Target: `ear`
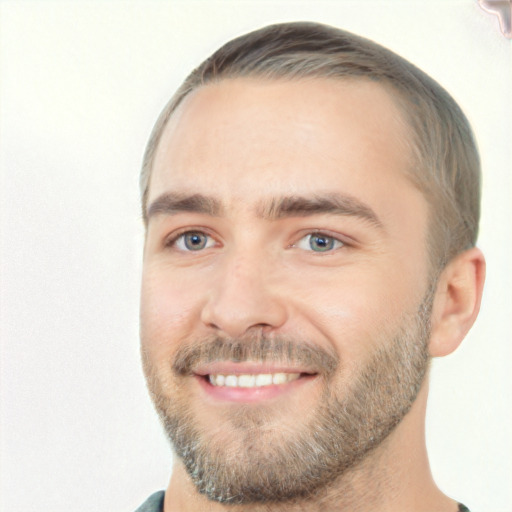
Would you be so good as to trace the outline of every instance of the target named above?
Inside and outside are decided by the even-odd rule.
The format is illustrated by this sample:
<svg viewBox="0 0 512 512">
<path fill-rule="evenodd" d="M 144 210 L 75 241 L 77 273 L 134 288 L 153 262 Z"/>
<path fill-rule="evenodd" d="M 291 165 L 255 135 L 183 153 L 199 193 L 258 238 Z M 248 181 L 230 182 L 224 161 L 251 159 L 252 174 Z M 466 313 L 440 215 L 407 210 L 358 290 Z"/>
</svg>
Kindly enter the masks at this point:
<svg viewBox="0 0 512 512">
<path fill-rule="evenodd" d="M 438 357 L 450 354 L 457 348 L 473 324 L 479 312 L 485 276 L 485 260 L 481 251 L 476 247 L 457 255 L 446 267 L 441 274 L 438 282 L 434 299 L 431 323 L 431 334 L 429 346 L 429 352 L 432 357 Z"/>
</svg>

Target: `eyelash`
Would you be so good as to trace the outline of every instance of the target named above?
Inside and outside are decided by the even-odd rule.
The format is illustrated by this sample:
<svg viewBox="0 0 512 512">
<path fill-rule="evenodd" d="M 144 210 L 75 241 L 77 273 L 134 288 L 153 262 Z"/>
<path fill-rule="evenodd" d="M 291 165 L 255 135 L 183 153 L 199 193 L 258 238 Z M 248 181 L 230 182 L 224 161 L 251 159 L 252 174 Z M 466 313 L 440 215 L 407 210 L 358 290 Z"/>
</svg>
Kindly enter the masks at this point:
<svg viewBox="0 0 512 512">
<path fill-rule="evenodd" d="M 213 238 L 208 232 L 203 229 L 187 229 L 178 232 L 174 234 L 167 239 L 166 239 L 164 244 L 166 248 L 175 248 L 179 240 L 184 238 L 187 235 L 197 234 L 198 235 L 203 235 L 213 240 Z M 188 251 L 185 249 L 177 249 L 183 252 L 193 252 L 192 250 Z"/>
<path fill-rule="evenodd" d="M 313 231 L 302 236 L 292 247 L 298 247 L 305 240 L 309 238 L 309 243 L 311 246 L 311 241 L 313 237 L 317 237 L 319 239 L 329 239 L 332 243 L 333 247 L 327 248 L 323 247 L 324 250 L 314 251 L 312 248 L 310 252 L 308 249 L 303 249 L 309 252 L 324 253 L 331 253 L 342 248 L 348 245 L 338 237 L 325 232 L 319 231 Z"/>
<path fill-rule="evenodd" d="M 310 242 L 312 237 L 322 238 L 331 240 L 335 247 L 329 248 L 325 250 L 313 251 L 315 250 L 302 249 L 307 252 L 320 253 L 332 253 L 338 250 L 350 246 L 345 241 L 336 236 L 324 231 L 311 231 L 301 236 L 298 241 L 288 246 L 288 248 L 300 248 L 299 245 L 301 242 L 309 237 Z M 182 252 L 197 252 L 192 249 L 178 248 L 176 246 L 180 239 L 184 240 L 186 235 L 191 235 L 196 234 L 200 236 L 205 236 L 214 241 L 214 237 L 206 231 L 201 229 L 186 229 L 175 234 L 166 240 L 164 244 L 166 248 L 176 249 Z M 197 250 L 199 253 L 203 250 L 211 247 L 203 247 Z"/>
</svg>

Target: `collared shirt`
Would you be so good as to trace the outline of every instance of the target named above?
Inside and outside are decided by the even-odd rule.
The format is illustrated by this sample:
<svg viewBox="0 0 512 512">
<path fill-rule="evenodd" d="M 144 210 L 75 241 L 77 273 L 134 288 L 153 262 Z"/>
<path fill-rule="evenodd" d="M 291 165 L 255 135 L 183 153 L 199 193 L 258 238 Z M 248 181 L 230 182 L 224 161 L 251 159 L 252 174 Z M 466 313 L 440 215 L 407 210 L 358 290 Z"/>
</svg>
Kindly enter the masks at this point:
<svg viewBox="0 0 512 512">
<path fill-rule="evenodd" d="M 164 491 L 158 491 L 150 496 L 135 512 L 163 512 L 164 495 L 165 495 Z M 459 502 L 458 512 L 470 512 L 468 508 Z"/>
</svg>

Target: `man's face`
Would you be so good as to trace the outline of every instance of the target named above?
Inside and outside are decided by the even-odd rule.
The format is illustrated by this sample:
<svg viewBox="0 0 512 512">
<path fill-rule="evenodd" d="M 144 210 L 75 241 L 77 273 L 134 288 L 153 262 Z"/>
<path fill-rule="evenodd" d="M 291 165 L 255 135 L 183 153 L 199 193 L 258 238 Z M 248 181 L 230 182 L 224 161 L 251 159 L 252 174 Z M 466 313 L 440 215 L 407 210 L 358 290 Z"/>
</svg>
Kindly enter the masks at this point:
<svg viewBox="0 0 512 512">
<path fill-rule="evenodd" d="M 426 241 L 428 204 L 406 176 L 411 163 L 406 127 L 390 95 L 381 86 L 365 81 L 264 81 L 237 79 L 203 87 L 188 96 L 171 118 L 157 151 L 148 196 L 148 228 L 144 259 L 141 312 L 142 351 L 148 385 L 175 449 L 198 489 L 212 499 L 231 502 L 280 501 L 307 495 L 355 466 L 385 439 L 408 411 L 417 394 L 427 366 L 428 323 L 431 303 Z"/>
</svg>

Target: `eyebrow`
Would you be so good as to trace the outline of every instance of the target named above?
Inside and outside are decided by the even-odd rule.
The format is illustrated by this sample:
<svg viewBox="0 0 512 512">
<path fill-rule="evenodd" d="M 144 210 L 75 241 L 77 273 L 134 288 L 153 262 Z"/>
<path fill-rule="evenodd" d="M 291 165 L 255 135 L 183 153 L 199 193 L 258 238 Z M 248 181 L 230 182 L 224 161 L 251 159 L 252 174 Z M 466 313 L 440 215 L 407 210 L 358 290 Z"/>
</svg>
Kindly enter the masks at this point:
<svg viewBox="0 0 512 512">
<path fill-rule="evenodd" d="M 192 195 L 177 193 L 165 193 L 156 198 L 150 205 L 147 210 L 146 217 L 147 222 L 153 216 L 164 214 L 167 215 L 173 215 L 185 212 L 191 212 L 205 214 L 211 216 L 219 216 L 222 211 L 220 201 L 212 197 L 199 194 L 192 194 Z"/>
<path fill-rule="evenodd" d="M 296 216 L 309 216 L 321 214 L 332 214 L 336 215 L 357 217 L 370 223 L 379 228 L 383 228 L 383 224 L 373 209 L 363 202 L 353 196 L 335 193 L 330 193 L 323 195 L 316 195 L 311 197 L 297 196 L 291 196 L 280 198 L 274 198 L 267 204 L 260 205 L 259 216 L 269 220 L 274 220 Z"/>
<path fill-rule="evenodd" d="M 297 195 L 273 198 L 269 201 L 263 201 L 256 207 L 256 216 L 271 221 L 292 217 L 301 217 L 325 214 L 356 217 L 368 222 L 373 225 L 382 229 L 383 225 L 374 210 L 366 204 L 353 196 L 336 193 L 328 193 L 320 195 L 304 196 Z M 223 210 L 220 199 L 201 194 L 165 193 L 156 198 L 147 209 L 146 220 L 157 215 L 174 215 L 185 212 L 198 213 L 217 217 L 223 215 Z"/>
</svg>

